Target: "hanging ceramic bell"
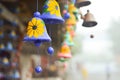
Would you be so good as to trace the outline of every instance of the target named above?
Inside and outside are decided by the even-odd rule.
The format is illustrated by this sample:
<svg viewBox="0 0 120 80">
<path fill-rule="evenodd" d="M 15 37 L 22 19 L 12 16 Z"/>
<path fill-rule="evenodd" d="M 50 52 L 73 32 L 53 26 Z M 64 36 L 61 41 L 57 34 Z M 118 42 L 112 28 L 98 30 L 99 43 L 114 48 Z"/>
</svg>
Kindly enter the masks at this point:
<svg viewBox="0 0 120 80">
<path fill-rule="evenodd" d="M 76 25 L 76 19 L 73 13 L 70 13 L 70 17 L 67 19 L 65 24 L 70 25 Z"/>
<path fill-rule="evenodd" d="M 77 0 L 75 4 L 76 7 L 78 8 L 90 5 L 92 3 L 88 0 Z"/>
<path fill-rule="evenodd" d="M 87 27 L 93 27 L 97 25 L 97 22 L 96 22 L 94 17 L 93 14 L 90 13 L 88 9 L 87 11 L 87 15 L 86 13 L 83 19 L 84 20 L 82 26 Z"/>
<path fill-rule="evenodd" d="M 17 38 L 16 34 L 14 30 L 13 29 L 9 35 L 9 37 L 14 39 Z"/>
<path fill-rule="evenodd" d="M 34 15 L 34 17 L 30 20 L 32 21 L 29 21 L 27 29 L 27 33 L 25 37 L 24 36 L 24 41 L 28 41 L 35 42 L 33 43 L 37 46 L 41 46 L 39 45 L 43 42 L 50 42 L 51 40 L 51 39 L 48 34 L 46 28 L 45 24 L 42 19 L 38 18 L 40 17 L 40 13 L 39 12 L 35 12 Z"/>
<path fill-rule="evenodd" d="M 11 42 L 8 42 L 5 50 L 9 51 L 13 51 L 13 49 L 14 51 L 13 46 Z"/>
<path fill-rule="evenodd" d="M 41 17 L 44 21 L 46 24 L 54 24 L 63 23 L 64 21 L 64 20 L 61 16 L 60 9 L 59 5 L 56 0 L 47 0 L 44 5 L 43 8 L 43 12 Z"/>
<path fill-rule="evenodd" d="M 0 44 L 0 51 L 6 50 L 5 49 L 5 48 L 4 44 Z"/>
<path fill-rule="evenodd" d="M 7 57 L 4 57 L 3 60 L 3 64 L 5 65 L 9 65 L 9 62 Z"/>
<path fill-rule="evenodd" d="M 71 36 L 69 32 L 66 32 L 65 36 L 63 37 L 65 37 L 64 42 L 69 46 L 74 46 L 74 43 Z"/>
<path fill-rule="evenodd" d="M 60 53 L 58 53 L 58 57 L 61 58 L 71 58 L 72 57 L 70 49 L 68 45 L 67 44 L 63 44 L 63 46 L 61 48 Z"/>
<path fill-rule="evenodd" d="M 15 70 L 13 74 L 13 78 L 15 79 L 19 79 L 20 77 L 20 72 L 19 74 L 18 70 Z"/>
<path fill-rule="evenodd" d="M 3 38 L 4 36 L 3 32 L 1 30 L 0 32 L 0 38 Z"/>
</svg>

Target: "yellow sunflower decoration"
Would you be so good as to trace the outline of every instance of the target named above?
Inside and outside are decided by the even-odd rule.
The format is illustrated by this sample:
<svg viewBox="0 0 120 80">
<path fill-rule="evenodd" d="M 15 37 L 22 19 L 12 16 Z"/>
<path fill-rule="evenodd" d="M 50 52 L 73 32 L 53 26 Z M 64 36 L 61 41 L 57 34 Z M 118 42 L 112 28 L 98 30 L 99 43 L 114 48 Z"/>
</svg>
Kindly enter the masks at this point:
<svg viewBox="0 0 120 80">
<path fill-rule="evenodd" d="M 29 37 L 33 37 L 38 38 L 38 37 L 43 35 L 44 31 L 44 26 L 45 26 L 43 21 L 41 20 L 36 18 L 32 18 L 32 19 L 28 24 L 27 30 L 27 34 Z"/>
<path fill-rule="evenodd" d="M 61 16 L 60 11 L 60 9 L 58 3 L 57 4 L 56 0 L 49 0 L 48 4 L 47 5 L 48 8 L 47 9 L 48 13 L 49 11 L 51 15 L 52 14 L 53 16 L 53 14 L 57 16 Z"/>
</svg>

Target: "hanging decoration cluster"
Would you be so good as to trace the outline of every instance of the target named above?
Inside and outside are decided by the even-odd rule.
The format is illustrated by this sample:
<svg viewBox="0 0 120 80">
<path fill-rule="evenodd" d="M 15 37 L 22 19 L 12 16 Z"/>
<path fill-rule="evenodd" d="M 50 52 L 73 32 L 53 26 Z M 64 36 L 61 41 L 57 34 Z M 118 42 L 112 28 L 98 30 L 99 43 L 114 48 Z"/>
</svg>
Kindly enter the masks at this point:
<svg viewBox="0 0 120 80">
<path fill-rule="evenodd" d="M 15 22 L 13 21 L 9 21 L 9 18 L 8 20 L 4 19 L 6 18 L 2 16 L 1 13 L 5 14 L 4 13 L 4 10 L 1 6 L 0 10 L 1 8 L 0 13 L 1 17 L 0 18 L 0 68 L 1 66 L 0 71 L 0 80 L 6 80 L 9 76 L 9 79 L 13 80 L 18 79 L 22 78 L 21 77 L 20 72 L 21 66 L 20 68 L 20 63 L 19 61 L 14 62 L 13 59 L 16 58 L 17 58 L 18 61 L 20 59 L 18 57 L 20 56 L 16 57 L 16 55 L 18 55 L 19 50 L 18 48 L 20 44 L 21 41 L 22 43 L 22 40 L 20 39 L 23 33 L 21 33 L 20 27 L 17 23 L 16 25 L 11 24 Z M 9 13 L 8 11 L 7 13 Z M 7 22 L 7 26 L 6 24 Z M 12 16 L 11 17 L 12 19 Z"/>
<path fill-rule="evenodd" d="M 54 24 L 63 23 L 64 21 L 65 20 L 61 17 L 59 4 L 58 4 L 56 0 L 46 0 L 46 1 L 43 7 L 43 11 L 42 16 L 38 10 L 38 0 L 37 1 L 37 10 L 34 14 L 33 18 L 28 22 L 28 25 L 26 30 L 26 34 L 24 38 L 24 41 L 29 42 L 33 42 L 35 46 L 39 47 L 43 42 L 50 42 L 52 41 L 50 37 L 47 32 L 45 24 Z M 54 51 L 54 50 L 51 45 L 50 47 L 48 47 L 47 51 L 49 55 L 53 55 Z M 38 73 L 42 72 L 42 69 L 40 65 L 37 65 L 35 69 L 36 72 Z"/>
<path fill-rule="evenodd" d="M 71 58 L 72 56 L 71 51 L 70 51 L 72 47 L 73 46 L 75 45 L 73 39 L 75 36 L 76 25 L 80 18 L 81 19 L 83 20 L 83 22 L 82 26 L 85 27 L 89 27 L 87 28 L 92 27 L 93 27 L 97 25 L 97 22 L 96 22 L 94 17 L 90 12 L 88 9 L 87 12 L 83 17 L 83 15 L 80 10 L 79 8 L 82 7 L 87 6 L 91 4 L 91 2 L 87 0 L 69 0 L 71 1 L 66 0 L 66 2 L 64 6 L 64 8 L 62 14 L 63 12 L 63 17 L 65 21 L 65 26 L 66 30 L 64 36 L 64 40 L 60 49 L 60 51 L 58 51 L 58 60 L 62 62 L 64 62 Z M 79 18 L 78 16 L 80 15 L 81 17 Z M 67 58 L 66 56 L 67 54 Z M 65 47 L 66 46 L 68 47 Z"/>
</svg>

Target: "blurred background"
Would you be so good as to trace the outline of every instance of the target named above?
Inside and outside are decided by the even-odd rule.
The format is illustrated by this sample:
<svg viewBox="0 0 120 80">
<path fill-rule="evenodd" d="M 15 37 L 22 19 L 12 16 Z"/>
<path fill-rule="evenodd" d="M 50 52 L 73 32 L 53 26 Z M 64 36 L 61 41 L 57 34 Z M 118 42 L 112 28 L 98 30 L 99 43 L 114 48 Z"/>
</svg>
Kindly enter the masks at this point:
<svg viewBox="0 0 120 80">
<path fill-rule="evenodd" d="M 120 43 L 120 36 L 119 31 L 120 27 L 120 11 L 117 9 L 120 7 L 119 0 L 110 1 L 106 0 L 49 0 L 0 0 L 0 80 L 120 80 L 120 51 L 119 47 Z M 33 42 L 24 41 L 24 37 L 28 34 L 26 34 L 29 21 L 35 17 L 34 14 L 36 12 L 37 8 L 41 15 L 39 16 L 43 16 L 44 12 L 45 5 L 49 4 L 51 1 L 55 1 L 49 5 L 53 8 L 55 3 L 56 5 L 54 6 L 58 6 L 61 8 L 56 8 L 56 14 L 60 12 L 59 18 L 55 17 L 58 22 L 61 17 L 65 21 L 64 23 L 54 22 L 50 24 L 45 21 L 43 17 L 38 17 L 45 22 L 46 32 L 52 40 L 51 42 L 47 42 L 43 43 L 38 47 L 35 46 Z M 39 64 L 42 69 L 42 72 L 36 72 L 36 69 Z M 51 52 L 47 49 L 51 47 L 55 50 Z M 48 22 L 52 20 L 54 18 L 49 18 Z M 54 12 L 54 8 L 50 10 Z"/>
</svg>

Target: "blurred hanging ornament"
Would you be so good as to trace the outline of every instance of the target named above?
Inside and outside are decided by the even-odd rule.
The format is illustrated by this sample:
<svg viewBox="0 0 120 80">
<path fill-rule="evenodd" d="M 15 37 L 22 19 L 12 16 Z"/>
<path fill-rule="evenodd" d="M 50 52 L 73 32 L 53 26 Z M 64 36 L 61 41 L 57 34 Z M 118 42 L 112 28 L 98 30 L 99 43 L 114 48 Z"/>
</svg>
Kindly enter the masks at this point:
<svg viewBox="0 0 120 80">
<path fill-rule="evenodd" d="M 49 67 L 49 69 L 52 73 L 53 72 L 57 70 L 57 67 L 53 64 L 52 63 Z"/>
<path fill-rule="evenodd" d="M 97 25 L 97 22 L 96 22 L 94 17 L 93 14 L 90 13 L 88 9 L 87 12 L 85 15 L 84 17 L 83 15 L 83 21 L 84 19 L 82 26 L 87 27 L 93 27 Z"/>
<path fill-rule="evenodd" d="M 75 36 L 75 31 L 72 29 L 70 32 L 70 35 L 73 39 Z"/>
<path fill-rule="evenodd" d="M 35 67 L 36 74 L 37 73 L 41 73 L 42 71 L 41 65 L 40 67 L 39 65 Z"/>
<path fill-rule="evenodd" d="M 76 2 L 76 0 L 72 0 L 72 3 L 75 4 Z"/>
<path fill-rule="evenodd" d="M 92 34 L 91 33 L 90 38 L 94 38 L 94 35 Z"/>
<path fill-rule="evenodd" d="M 35 46 L 41 46 L 39 45 L 43 42 L 50 42 L 51 40 L 51 39 L 48 34 L 46 28 L 45 24 L 42 19 L 38 18 L 40 17 L 40 13 L 39 12 L 35 12 L 34 15 L 34 16 L 31 21 L 29 21 L 27 29 L 27 33 L 25 37 L 24 36 L 24 41 L 29 41 L 34 42 Z"/>
<path fill-rule="evenodd" d="M 70 3 L 68 9 L 69 13 L 72 13 L 76 15 L 77 13 L 78 15 L 78 10 L 74 5 L 73 3 Z"/>
<path fill-rule="evenodd" d="M 15 70 L 13 74 L 13 78 L 15 79 L 19 79 L 20 78 L 20 74 L 18 70 Z"/>
<path fill-rule="evenodd" d="M 73 13 L 70 13 L 70 17 L 67 19 L 65 24 L 70 25 L 76 25 L 76 19 Z"/>
<path fill-rule="evenodd" d="M 67 13 L 63 14 L 63 17 L 66 21 L 66 19 L 70 18 L 70 13 L 69 12 L 65 12 Z"/>
<path fill-rule="evenodd" d="M 3 43 L 1 43 L 0 46 L 0 51 L 6 50 L 5 49 L 5 47 Z"/>
<path fill-rule="evenodd" d="M 0 38 L 3 38 L 4 36 L 4 34 L 1 30 L 0 32 Z"/>
<path fill-rule="evenodd" d="M 17 37 L 16 33 L 13 29 L 9 35 L 10 38 L 14 39 L 18 38 Z"/>
<path fill-rule="evenodd" d="M 64 20 L 61 16 L 60 9 L 59 5 L 56 0 L 47 0 L 44 5 L 43 8 L 43 12 L 41 17 L 44 21 L 46 24 L 54 24 L 63 23 L 64 21 Z"/>
<path fill-rule="evenodd" d="M 90 5 L 92 3 L 88 0 L 76 0 L 75 6 L 78 8 Z"/>
<path fill-rule="evenodd" d="M 3 64 L 5 65 L 9 65 L 9 62 L 7 57 L 4 57 L 3 60 Z"/>
<path fill-rule="evenodd" d="M 0 80 L 5 80 L 5 76 L 4 73 L 0 73 Z"/>
<path fill-rule="evenodd" d="M 71 52 L 69 46 L 65 43 L 64 43 L 61 48 L 60 52 L 58 53 L 58 57 L 61 58 L 71 58 L 72 57 Z"/>
<path fill-rule="evenodd" d="M 71 37 L 73 38 L 75 36 L 75 32 L 74 27 L 76 26 L 68 25 L 66 27 L 67 32 L 69 32 Z"/>
<path fill-rule="evenodd" d="M 74 46 L 74 43 L 71 36 L 69 32 L 65 32 L 67 33 L 63 36 L 65 37 L 64 42 L 69 46 Z"/>
<path fill-rule="evenodd" d="M 67 10 L 64 9 L 62 13 L 64 14 L 67 13 Z"/>
<path fill-rule="evenodd" d="M 67 11 L 68 9 L 68 4 L 65 4 L 64 7 Z"/>
<path fill-rule="evenodd" d="M 13 46 L 11 42 L 8 42 L 5 50 L 9 51 L 13 51 L 13 49 L 14 51 Z"/>
<path fill-rule="evenodd" d="M 51 47 L 48 47 L 47 51 L 49 55 L 53 55 L 54 51 L 53 47 L 49 46 Z"/>
<path fill-rule="evenodd" d="M 68 59 L 62 57 L 58 59 L 60 62 L 64 62 L 68 60 Z"/>
</svg>

